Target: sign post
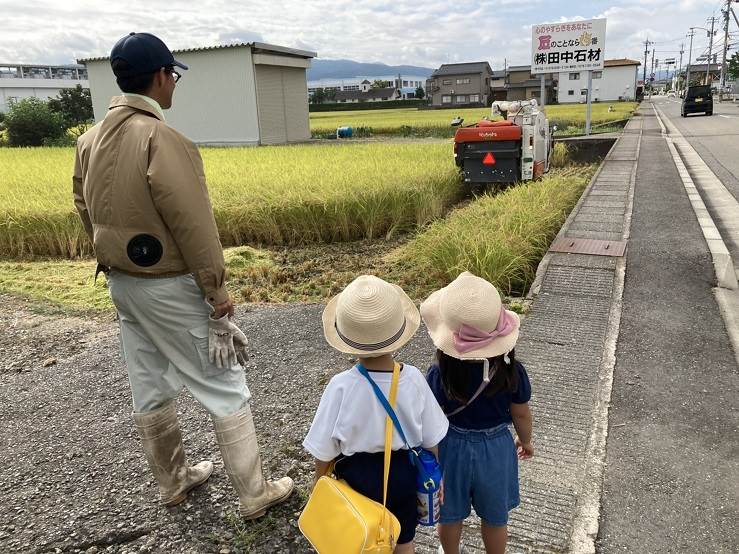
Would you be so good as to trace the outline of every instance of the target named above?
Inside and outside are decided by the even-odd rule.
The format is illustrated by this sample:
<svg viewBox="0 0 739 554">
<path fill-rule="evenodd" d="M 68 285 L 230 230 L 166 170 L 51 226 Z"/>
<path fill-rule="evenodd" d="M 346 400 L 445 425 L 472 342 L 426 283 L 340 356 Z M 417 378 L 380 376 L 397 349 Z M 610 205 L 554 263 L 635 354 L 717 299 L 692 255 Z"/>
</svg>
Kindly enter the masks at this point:
<svg viewBox="0 0 739 554">
<path fill-rule="evenodd" d="M 592 97 L 592 71 L 588 70 L 588 87 L 586 110 L 586 122 L 585 135 L 588 136 L 590 135 L 591 127 L 591 119 Z"/>
<path fill-rule="evenodd" d="M 531 70 L 532 74 L 540 74 L 543 90 L 545 73 L 576 72 L 578 81 L 580 71 L 587 71 L 588 75 L 586 118 L 586 134 L 590 134 L 590 124 L 592 93 L 592 70 L 602 71 L 604 66 L 606 29 L 606 19 L 588 20 L 536 25 L 532 25 L 532 51 Z M 542 102 L 546 94 L 542 89 Z"/>
<path fill-rule="evenodd" d="M 541 73 L 540 78 L 540 99 L 541 105 L 543 108 L 546 104 L 546 100 L 545 79 L 545 75 Z"/>
</svg>

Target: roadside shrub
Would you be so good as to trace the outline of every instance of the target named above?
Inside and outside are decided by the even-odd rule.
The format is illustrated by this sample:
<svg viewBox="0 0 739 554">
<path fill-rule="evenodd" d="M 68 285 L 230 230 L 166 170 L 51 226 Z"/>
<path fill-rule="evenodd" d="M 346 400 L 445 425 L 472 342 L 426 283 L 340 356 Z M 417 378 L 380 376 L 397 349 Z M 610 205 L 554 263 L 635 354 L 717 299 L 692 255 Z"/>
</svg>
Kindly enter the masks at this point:
<svg viewBox="0 0 739 554">
<path fill-rule="evenodd" d="M 70 128 L 88 123 L 94 119 L 90 89 L 84 89 L 78 84 L 75 88 L 69 89 L 62 89 L 57 97 L 48 100 L 48 105 L 51 110 L 61 115 L 64 121 L 65 128 Z"/>
<path fill-rule="evenodd" d="M 65 129 L 64 120 L 62 115 L 54 112 L 49 108 L 48 103 L 32 96 L 12 104 L 6 118 L 5 124 L 7 128 L 10 146 L 43 146 L 45 140 L 55 140 L 60 138 L 64 135 Z"/>
</svg>

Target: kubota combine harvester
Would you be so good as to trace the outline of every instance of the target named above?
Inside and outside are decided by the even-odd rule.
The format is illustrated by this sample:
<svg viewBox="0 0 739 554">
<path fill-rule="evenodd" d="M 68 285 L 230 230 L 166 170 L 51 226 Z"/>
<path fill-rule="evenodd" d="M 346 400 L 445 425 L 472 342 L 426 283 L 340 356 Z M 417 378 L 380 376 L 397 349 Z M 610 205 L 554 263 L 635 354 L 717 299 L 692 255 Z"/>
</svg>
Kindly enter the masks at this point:
<svg viewBox="0 0 739 554">
<path fill-rule="evenodd" d="M 484 119 L 473 125 L 457 129 L 454 140 L 454 155 L 456 164 L 461 168 L 464 176 L 464 182 L 472 184 L 507 183 L 536 179 L 548 170 L 552 146 L 549 123 L 543 111 L 539 109 L 535 99 L 525 101 L 494 101 L 491 108 L 492 116 L 501 115 L 505 118 L 501 121 L 492 121 Z M 461 125 L 463 120 L 457 118 L 451 122 L 453 126 Z"/>
</svg>

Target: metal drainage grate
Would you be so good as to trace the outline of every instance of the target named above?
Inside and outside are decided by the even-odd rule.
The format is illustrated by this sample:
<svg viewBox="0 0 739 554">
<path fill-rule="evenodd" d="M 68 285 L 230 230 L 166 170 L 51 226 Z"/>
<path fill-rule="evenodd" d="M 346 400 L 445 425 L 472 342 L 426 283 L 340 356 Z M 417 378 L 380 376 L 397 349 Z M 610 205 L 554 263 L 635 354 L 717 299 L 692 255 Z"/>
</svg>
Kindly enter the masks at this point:
<svg viewBox="0 0 739 554">
<path fill-rule="evenodd" d="M 549 248 L 550 252 L 572 253 L 619 257 L 623 256 L 626 248 L 626 241 L 615 241 L 591 239 L 563 237 L 555 240 Z"/>
</svg>

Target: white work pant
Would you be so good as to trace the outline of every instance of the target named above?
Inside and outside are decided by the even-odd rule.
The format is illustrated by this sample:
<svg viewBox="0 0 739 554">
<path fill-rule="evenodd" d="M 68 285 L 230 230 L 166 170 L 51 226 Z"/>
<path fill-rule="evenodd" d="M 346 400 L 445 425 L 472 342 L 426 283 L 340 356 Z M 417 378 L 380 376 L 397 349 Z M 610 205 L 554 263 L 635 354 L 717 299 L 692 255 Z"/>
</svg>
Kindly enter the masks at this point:
<svg viewBox="0 0 739 554">
<path fill-rule="evenodd" d="M 135 412 L 142 413 L 150 411 L 177 397 L 184 386 L 213 416 L 222 417 L 235 413 L 249 401 L 250 397 L 242 366 L 238 364 L 228 369 L 219 368 L 208 361 L 208 316 L 212 312 L 192 275 L 150 279 L 134 277 L 112 270 L 107 278 L 110 295 L 118 311 L 122 351 L 127 368 Z"/>
</svg>

